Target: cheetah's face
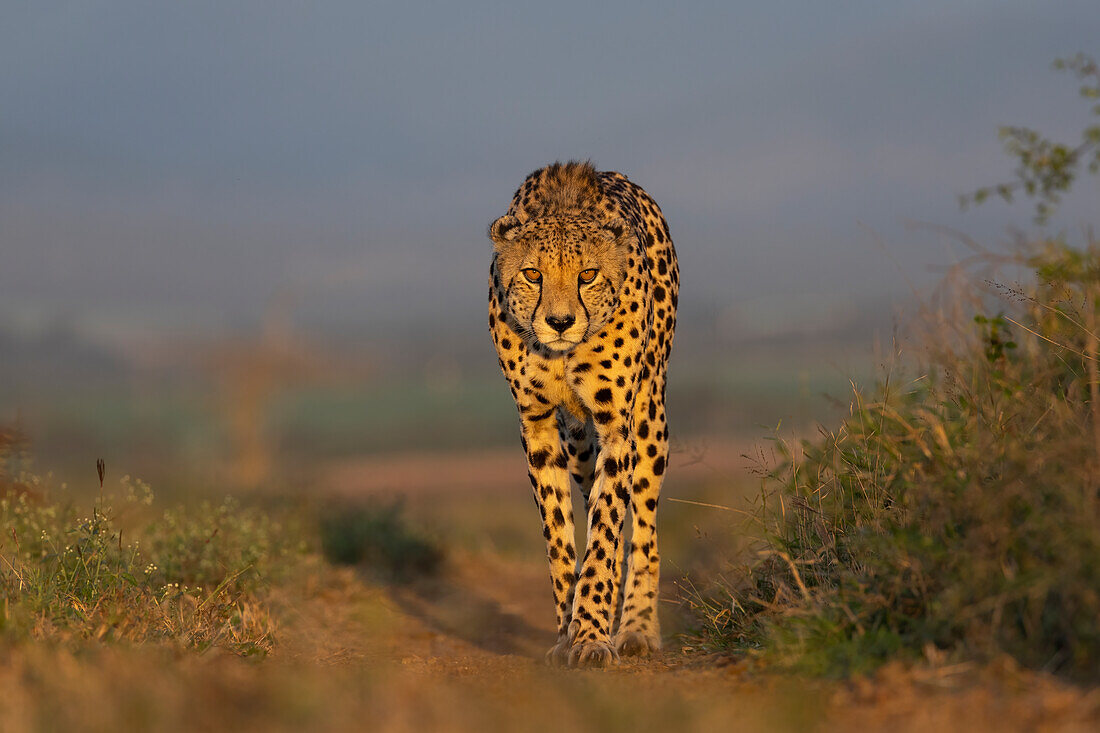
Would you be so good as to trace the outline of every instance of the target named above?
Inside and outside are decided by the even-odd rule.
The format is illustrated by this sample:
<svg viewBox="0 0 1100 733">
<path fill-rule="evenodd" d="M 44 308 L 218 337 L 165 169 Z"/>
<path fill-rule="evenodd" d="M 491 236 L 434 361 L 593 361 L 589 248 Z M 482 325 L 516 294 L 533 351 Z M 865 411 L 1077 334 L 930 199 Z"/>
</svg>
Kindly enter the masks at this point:
<svg viewBox="0 0 1100 733">
<path fill-rule="evenodd" d="M 523 337 L 558 351 L 568 351 L 597 332 L 609 322 L 618 304 L 619 292 L 625 279 L 632 235 L 622 220 L 604 223 L 581 217 L 557 216 L 535 219 L 522 223 L 513 216 L 504 216 L 490 226 L 490 236 L 495 245 L 497 267 L 505 291 L 504 306 L 519 325 Z"/>
</svg>

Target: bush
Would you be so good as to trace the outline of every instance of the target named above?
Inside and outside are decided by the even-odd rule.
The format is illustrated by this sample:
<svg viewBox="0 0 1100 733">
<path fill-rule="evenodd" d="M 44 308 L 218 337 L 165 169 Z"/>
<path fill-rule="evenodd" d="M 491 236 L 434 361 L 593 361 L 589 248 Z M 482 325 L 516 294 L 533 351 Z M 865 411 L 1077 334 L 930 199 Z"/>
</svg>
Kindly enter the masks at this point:
<svg viewBox="0 0 1100 733">
<path fill-rule="evenodd" d="M 389 580 L 404 582 L 418 576 L 434 574 L 442 561 L 443 553 L 439 545 L 409 525 L 400 502 L 387 504 L 345 505 L 331 508 L 320 516 L 320 530 L 322 549 L 325 556 L 331 562 L 350 565 L 364 565 Z"/>
<path fill-rule="evenodd" d="M 922 375 L 901 386 L 887 377 L 868 402 L 857 389 L 848 419 L 836 431 L 794 447 L 780 441 L 780 465 L 763 473 L 763 489 L 756 517 L 759 561 L 745 570 L 743 583 L 696 602 L 704 620 L 703 642 L 713 647 L 758 650 L 782 663 L 817 672 L 845 674 L 875 666 L 894 655 L 985 659 L 1006 653 L 1028 666 L 1094 679 L 1100 674 L 1100 243 L 1091 235 L 1082 249 L 1054 239 L 1015 261 L 1033 268 L 1035 283 L 1025 289 L 992 286 L 1006 311 L 991 316 L 979 311 L 971 324 L 932 321 L 930 364 Z M 1035 201 L 1037 223 L 1046 223 L 1081 172 L 1100 173 L 1100 125 L 1090 124 L 1076 145 L 1057 142 L 1025 127 L 1001 128 L 1005 149 L 1017 162 L 1013 180 L 962 198 L 963 203 L 982 203 L 993 193 L 1010 202 L 1019 192 Z M 1081 54 L 1054 64 L 1077 77 L 1094 116 L 1100 115 L 1100 69 L 1092 58 Z"/>
<path fill-rule="evenodd" d="M 780 442 L 781 463 L 766 473 L 757 514 L 759 560 L 747 570 L 745 582 L 698 603 L 705 619 L 704 642 L 713 648 L 757 649 L 778 663 L 818 673 L 843 674 L 871 668 L 896 655 L 985 660 L 1005 653 L 1030 667 L 1095 679 L 1100 672 L 1100 385 L 1097 362 L 1100 300 L 1100 247 L 1095 243 L 1081 251 L 1054 241 L 1028 259 L 1038 283 L 1025 290 L 1000 288 L 1005 313 L 977 316 L 969 326 L 939 329 L 937 347 L 926 373 L 900 386 L 888 377 L 866 402 L 858 392 L 848 417 L 836 431 L 795 446 Z"/>
</svg>

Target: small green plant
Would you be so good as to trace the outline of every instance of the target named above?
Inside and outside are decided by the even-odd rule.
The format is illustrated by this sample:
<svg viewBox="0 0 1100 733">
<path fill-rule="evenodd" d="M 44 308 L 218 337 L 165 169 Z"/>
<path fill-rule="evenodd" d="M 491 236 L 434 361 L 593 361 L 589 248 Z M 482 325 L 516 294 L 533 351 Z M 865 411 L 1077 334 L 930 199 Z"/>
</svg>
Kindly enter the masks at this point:
<svg viewBox="0 0 1100 733">
<path fill-rule="evenodd" d="M 1007 352 L 1016 349 L 1018 345 L 1011 337 L 1011 332 L 1003 314 L 992 317 L 979 314 L 974 316 L 974 322 L 982 328 L 981 336 L 984 346 L 984 353 L 987 360 L 990 364 L 995 364 L 1006 357 Z"/>
<path fill-rule="evenodd" d="M 120 485 L 122 497 L 99 495 L 86 515 L 71 506 L 48 502 L 25 492 L 0 498 L 0 639 L 37 638 L 166 641 L 201 650 L 218 646 L 243 654 L 266 653 L 273 643 L 274 624 L 261 601 L 267 578 L 292 559 L 299 549 L 276 525 L 258 512 L 241 509 L 230 501 L 216 508 L 203 504 L 197 511 L 171 510 L 144 526 L 124 532 L 127 515 L 148 510 L 154 498 L 148 485 L 125 476 Z M 40 488 L 41 480 L 23 476 L 20 483 Z"/>
<path fill-rule="evenodd" d="M 438 544 L 410 526 L 404 514 L 400 501 L 387 504 L 344 505 L 328 509 L 320 516 L 320 530 L 322 549 L 326 558 L 335 563 L 351 565 L 362 565 L 393 580 L 404 582 L 419 576 L 435 574 L 443 558 L 443 552 Z"/>
</svg>

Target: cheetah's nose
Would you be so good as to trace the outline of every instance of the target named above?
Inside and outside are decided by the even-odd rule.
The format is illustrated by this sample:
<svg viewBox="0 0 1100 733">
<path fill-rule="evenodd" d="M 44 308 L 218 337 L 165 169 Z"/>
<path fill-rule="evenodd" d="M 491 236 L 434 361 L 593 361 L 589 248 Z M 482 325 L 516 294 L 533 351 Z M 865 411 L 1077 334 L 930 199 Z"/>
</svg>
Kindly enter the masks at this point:
<svg viewBox="0 0 1100 733">
<path fill-rule="evenodd" d="M 575 323 L 575 317 L 571 315 L 566 315 L 564 316 L 546 316 L 545 319 L 548 325 L 560 334 L 563 332 Z"/>
</svg>

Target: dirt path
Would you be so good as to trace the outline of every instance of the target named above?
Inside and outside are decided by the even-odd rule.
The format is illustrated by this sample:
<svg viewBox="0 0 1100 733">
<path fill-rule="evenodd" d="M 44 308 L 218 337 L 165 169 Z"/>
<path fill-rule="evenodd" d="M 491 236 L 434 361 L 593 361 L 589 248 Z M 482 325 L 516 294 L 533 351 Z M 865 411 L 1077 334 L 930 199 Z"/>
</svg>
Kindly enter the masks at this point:
<svg viewBox="0 0 1100 733">
<path fill-rule="evenodd" d="M 331 493 L 341 497 L 393 497 L 396 486 L 408 498 L 410 514 L 463 525 L 478 541 L 462 541 L 451 547 L 440 575 L 404 585 L 380 584 L 351 569 L 318 571 L 281 609 L 285 624 L 275 660 L 301 670 L 327 670 L 325 677 L 349 710 L 369 699 L 376 729 L 413 730 L 714 730 L 718 729 L 947 731 L 1006 730 L 1100 730 L 1100 692 L 1076 688 L 1004 665 L 908 669 L 890 665 L 873 679 L 847 682 L 807 681 L 765 672 L 743 661 L 683 654 L 675 637 L 666 639 L 666 651 L 655 660 L 628 660 L 605 672 L 557 670 L 546 667 L 542 657 L 554 640 L 551 594 L 539 536 L 510 552 L 499 552 L 501 528 L 511 522 L 532 529 L 530 499 L 522 489 L 523 465 L 517 450 L 463 457 L 401 456 L 340 464 L 327 473 Z M 717 472 L 740 470 L 742 447 L 730 445 L 709 450 L 710 459 L 686 466 L 672 490 L 686 492 Z M 665 572 L 663 617 L 676 615 L 674 572 Z M 699 515 L 680 520 L 697 534 Z M 374 682 L 367 692 L 358 681 L 364 675 Z M 439 475 L 449 476 L 441 488 Z"/>
<path fill-rule="evenodd" d="M 673 643 L 658 659 L 629 661 L 607 671 L 551 670 L 541 659 L 553 640 L 541 567 L 484 555 L 467 554 L 452 558 L 442 577 L 405 586 L 375 585 L 350 569 L 320 575 L 281 639 L 277 661 L 305 670 L 330 669 L 346 687 L 348 673 L 375 680 L 369 695 L 380 730 L 562 730 L 685 730 L 752 729 L 772 730 L 1011 731 L 1100 729 L 1100 692 L 1071 687 L 1046 676 L 1023 672 L 1003 663 L 981 669 L 965 666 L 934 669 L 889 666 L 874 678 L 848 682 L 806 681 L 752 669 L 748 663 L 683 654 Z"/>
<path fill-rule="evenodd" d="M 752 669 L 744 663 L 694 657 L 670 649 L 660 658 L 599 671 L 556 670 L 540 662 L 551 639 L 540 569 L 528 564 L 475 553 L 454 554 L 439 578 L 405 586 L 378 584 L 351 568 L 336 569 L 314 559 L 297 578 L 280 587 L 270 606 L 277 624 L 275 652 L 263 659 L 247 659 L 214 649 L 202 654 L 169 646 L 90 645 L 75 649 L 47 643 L 0 649 L 0 729 L 14 731 L 60 730 L 113 732 L 121 730 L 192 731 L 453 731 L 724 731 L 728 730 L 853 731 L 1094 731 L 1100 728 L 1100 695 L 1002 665 L 913 670 L 893 665 L 872 679 L 848 682 L 806 681 Z"/>
</svg>

